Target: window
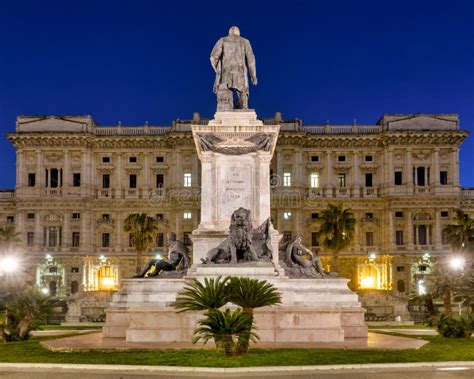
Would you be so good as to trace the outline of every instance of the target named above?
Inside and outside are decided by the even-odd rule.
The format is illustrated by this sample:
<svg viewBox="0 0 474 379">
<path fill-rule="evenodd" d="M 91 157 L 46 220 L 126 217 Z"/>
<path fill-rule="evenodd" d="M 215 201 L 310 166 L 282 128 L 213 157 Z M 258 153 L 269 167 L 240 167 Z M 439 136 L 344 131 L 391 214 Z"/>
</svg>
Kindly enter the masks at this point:
<svg viewBox="0 0 474 379">
<path fill-rule="evenodd" d="M 72 214 L 72 219 L 75 220 L 79 220 L 80 218 L 80 213 L 75 213 L 77 212 L 73 213 Z"/>
<path fill-rule="evenodd" d="M 156 177 L 156 188 L 163 188 L 164 184 L 164 175 L 162 174 L 157 174 Z"/>
<path fill-rule="evenodd" d="M 365 162 L 372 162 L 373 160 L 373 156 L 371 155 L 366 155 L 365 158 Z"/>
<path fill-rule="evenodd" d="M 102 158 L 102 163 L 110 163 L 110 161 L 111 161 L 109 156 L 105 156 L 103 157 Z"/>
<path fill-rule="evenodd" d="M 374 217 L 372 212 L 367 212 L 365 216 L 367 217 L 364 217 L 368 220 L 374 219 L 372 218 Z"/>
<path fill-rule="evenodd" d="M 163 163 L 164 161 L 164 157 L 162 156 L 156 156 L 156 163 Z"/>
<path fill-rule="evenodd" d="M 395 211 L 395 217 L 398 218 L 403 218 L 404 216 L 403 212 L 401 211 Z"/>
<path fill-rule="evenodd" d="M 283 175 L 283 185 L 286 187 L 290 187 L 291 185 L 291 173 L 287 172 L 286 171 Z"/>
<path fill-rule="evenodd" d="M 34 245 L 34 232 L 27 232 L 27 246 L 29 246 L 30 247 Z"/>
<path fill-rule="evenodd" d="M 129 188 L 133 188 L 132 189 L 137 187 L 137 175 L 135 174 L 130 174 L 129 177 Z"/>
<path fill-rule="evenodd" d="M 164 219 L 164 214 L 158 213 L 160 214 L 156 214 L 156 219 L 160 221 L 163 221 Z"/>
<path fill-rule="evenodd" d="M 311 235 L 311 246 L 317 247 L 318 245 L 319 247 L 318 237 L 318 233 L 316 232 L 312 232 Z"/>
<path fill-rule="evenodd" d="M 75 280 L 71 282 L 71 294 L 77 293 L 79 289 L 79 285 L 78 281 Z"/>
<path fill-rule="evenodd" d="M 346 185 L 346 175 L 343 173 L 339 174 L 338 173 L 337 178 L 339 187 L 345 187 Z"/>
<path fill-rule="evenodd" d="M 35 173 L 28 173 L 28 187 L 35 187 L 36 177 Z"/>
<path fill-rule="evenodd" d="M 397 272 L 405 272 L 405 266 L 397 266 Z"/>
<path fill-rule="evenodd" d="M 81 174 L 79 173 L 73 173 L 73 186 L 76 187 L 80 187 L 81 185 Z"/>
<path fill-rule="evenodd" d="M 394 179 L 395 185 L 402 185 L 403 176 L 402 175 L 402 171 L 395 171 L 394 174 Z"/>
<path fill-rule="evenodd" d="M 404 245 L 403 235 L 403 231 L 399 230 L 398 229 L 395 233 L 395 235 L 396 245 L 399 246 Z"/>
<path fill-rule="evenodd" d="M 71 273 L 79 273 L 79 267 L 71 267 Z"/>
<path fill-rule="evenodd" d="M 427 233 L 427 226 L 425 225 L 418 225 L 418 227 L 415 226 L 415 230 L 418 229 L 418 237 L 417 241 L 416 241 L 418 245 L 427 245 L 428 238 Z"/>
<path fill-rule="evenodd" d="M 284 212 L 283 215 L 283 219 L 286 220 L 291 220 L 292 214 L 291 212 Z"/>
<path fill-rule="evenodd" d="M 191 232 L 183 232 L 183 241 L 186 246 L 190 246 L 191 245 L 191 241 L 190 236 Z"/>
<path fill-rule="evenodd" d="M 50 182 L 50 187 L 53 188 L 57 188 L 59 185 L 59 170 L 57 169 L 51 169 L 50 172 L 50 177 L 51 175 Z"/>
<path fill-rule="evenodd" d="M 136 156 L 133 156 L 129 157 L 129 163 L 137 163 L 137 158 Z"/>
<path fill-rule="evenodd" d="M 366 246 L 373 246 L 374 244 L 373 232 L 366 232 Z"/>
<path fill-rule="evenodd" d="M 48 247 L 56 247 L 58 244 L 58 227 L 52 226 L 50 226 L 48 231 L 49 231 Z"/>
<path fill-rule="evenodd" d="M 365 176 L 365 186 L 368 187 L 372 187 L 373 185 L 373 174 L 371 173 L 366 173 Z"/>
<path fill-rule="evenodd" d="M 344 155 L 340 155 L 337 157 L 337 161 L 340 162 L 346 162 L 346 156 Z"/>
<path fill-rule="evenodd" d="M 185 173 L 184 176 L 184 187 L 191 187 L 192 183 L 192 177 L 191 173 Z"/>
<path fill-rule="evenodd" d="M 110 234 L 108 233 L 102 233 L 101 244 L 102 242 L 102 247 L 110 247 Z"/>
<path fill-rule="evenodd" d="M 310 182 L 311 188 L 318 188 L 319 186 L 319 174 L 317 173 L 312 173 L 310 177 Z"/>
<path fill-rule="evenodd" d="M 319 219 L 319 213 L 313 213 L 312 212 L 311 217 L 313 220 L 318 219 Z"/>
<path fill-rule="evenodd" d="M 283 242 L 290 242 L 292 238 L 292 234 L 291 231 L 284 231 L 283 234 Z"/>
<path fill-rule="evenodd" d="M 447 185 L 448 183 L 448 175 L 447 171 L 440 171 L 440 184 L 443 185 Z"/>
<path fill-rule="evenodd" d="M 311 159 L 310 157 L 311 162 L 319 162 L 319 156 L 317 155 L 311 155 Z"/>
<path fill-rule="evenodd" d="M 164 233 L 158 233 L 156 237 L 156 246 L 159 247 L 163 247 L 164 245 Z"/>
<path fill-rule="evenodd" d="M 110 221 L 110 214 L 105 213 L 103 214 L 102 215 L 102 220 L 108 221 L 109 219 Z"/>
<path fill-rule="evenodd" d="M 415 181 L 417 186 L 425 186 L 425 176 L 426 172 L 425 167 L 416 167 L 418 168 L 414 169 L 416 173 L 416 181 Z"/>
<path fill-rule="evenodd" d="M 192 213 L 190 212 L 184 212 L 183 217 L 185 219 L 191 219 L 192 217 Z"/>
<path fill-rule="evenodd" d="M 444 218 L 448 218 L 449 216 L 449 212 L 447 211 L 441 211 L 441 217 Z"/>
<path fill-rule="evenodd" d="M 14 216 L 9 215 L 9 216 L 6 217 L 6 221 L 9 223 L 13 223 L 14 221 Z"/>
<path fill-rule="evenodd" d="M 110 174 L 103 174 L 102 177 L 102 187 L 105 189 L 110 188 Z"/>
<path fill-rule="evenodd" d="M 75 247 L 79 247 L 80 245 L 80 232 L 72 232 L 72 246 Z"/>
<path fill-rule="evenodd" d="M 27 219 L 30 220 L 35 219 L 35 213 L 27 213 Z"/>
</svg>

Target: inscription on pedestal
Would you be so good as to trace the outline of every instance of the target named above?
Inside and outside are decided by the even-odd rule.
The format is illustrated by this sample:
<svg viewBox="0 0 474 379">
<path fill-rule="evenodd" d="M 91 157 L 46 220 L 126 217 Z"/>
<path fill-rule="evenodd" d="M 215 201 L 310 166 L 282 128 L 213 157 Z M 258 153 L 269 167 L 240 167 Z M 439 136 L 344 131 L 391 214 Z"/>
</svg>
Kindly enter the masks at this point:
<svg viewBox="0 0 474 379">
<path fill-rule="evenodd" d="M 231 213 L 240 207 L 251 209 L 251 203 L 252 173 L 250 167 L 242 166 L 232 166 L 230 167 L 222 167 L 221 175 L 222 181 L 220 181 L 221 185 L 220 198 L 220 217 L 223 218 L 230 219 Z"/>
</svg>

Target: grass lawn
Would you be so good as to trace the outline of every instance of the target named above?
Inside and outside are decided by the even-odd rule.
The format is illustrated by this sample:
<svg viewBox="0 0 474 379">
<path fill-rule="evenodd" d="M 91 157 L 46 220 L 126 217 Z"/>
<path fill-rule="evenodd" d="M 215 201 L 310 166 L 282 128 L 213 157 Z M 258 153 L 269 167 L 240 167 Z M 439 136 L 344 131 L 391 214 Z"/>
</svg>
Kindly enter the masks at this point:
<svg viewBox="0 0 474 379">
<path fill-rule="evenodd" d="M 40 340 L 51 339 L 51 337 L 43 338 L 34 338 L 25 342 L 0 343 L 0 362 L 59 363 L 92 364 L 164 365 L 173 366 L 230 367 L 269 366 L 345 364 L 358 363 L 422 362 L 447 361 L 461 361 L 474 360 L 474 338 L 468 339 L 447 339 L 440 337 L 413 337 L 430 341 L 430 343 L 417 350 L 379 350 L 371 349 L 361 350 L 309 349 L 283 349 L 269 350 L 254 348 L 250 350 L 248 354 L 236 357 L 227 358 L 221 353 L 210 350 L 165 350 L 157 351 L 95 352 L 55 353 L 45 349 L 39 344 Z"/>
</svg>

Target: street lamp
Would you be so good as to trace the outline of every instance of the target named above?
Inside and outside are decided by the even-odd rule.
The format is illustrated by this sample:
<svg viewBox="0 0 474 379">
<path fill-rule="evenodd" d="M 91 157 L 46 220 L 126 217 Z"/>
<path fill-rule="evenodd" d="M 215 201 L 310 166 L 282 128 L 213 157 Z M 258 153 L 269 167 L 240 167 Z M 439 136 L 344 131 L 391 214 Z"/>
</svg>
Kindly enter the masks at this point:
<svg viewBox="0 0 474 379">
<path fill-rule="evenodd" d="M 18 259 L 12 256 L 7 256 L 0 259 L 0 275 L 3 274 L 12 274 L 19 270 L 19 263 Z"/>
<path fill-rule="evenodd" d="M 455 270 L 460 270 L 464 267 L 465 261 L 465 260 L 463 257 L 459 256 L 455 256 L 453 257 L 452 257 L 449 263 L 451 268 Z"/>
</svg>

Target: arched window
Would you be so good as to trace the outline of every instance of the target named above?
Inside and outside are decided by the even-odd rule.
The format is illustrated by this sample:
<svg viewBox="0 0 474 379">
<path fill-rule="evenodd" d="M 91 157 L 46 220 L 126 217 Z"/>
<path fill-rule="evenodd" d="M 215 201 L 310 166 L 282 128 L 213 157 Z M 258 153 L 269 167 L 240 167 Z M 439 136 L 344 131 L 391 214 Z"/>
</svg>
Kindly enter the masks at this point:
<svg viewBox="0 0 474 379">
<path fill-rule="evenodd" d="M 401 280 L 401 279 L 397 281 L 397 291 L 401 293 L 404 293 L 405 291 L 405 284 L 404 280 Z"/>
<path fill-rule="evenodd" d="M 71 294 L 77 293 L 79 289 L 79 285 L 78 281 L 75 280 L 71 282 Z"/>
<path fill-rule="evenodd" d="M 52 297 L 56 296 L 57 290 L 57 285 L 56 281 L 51 281 L 49 284 L 49 293 Z"/>
</svg>

